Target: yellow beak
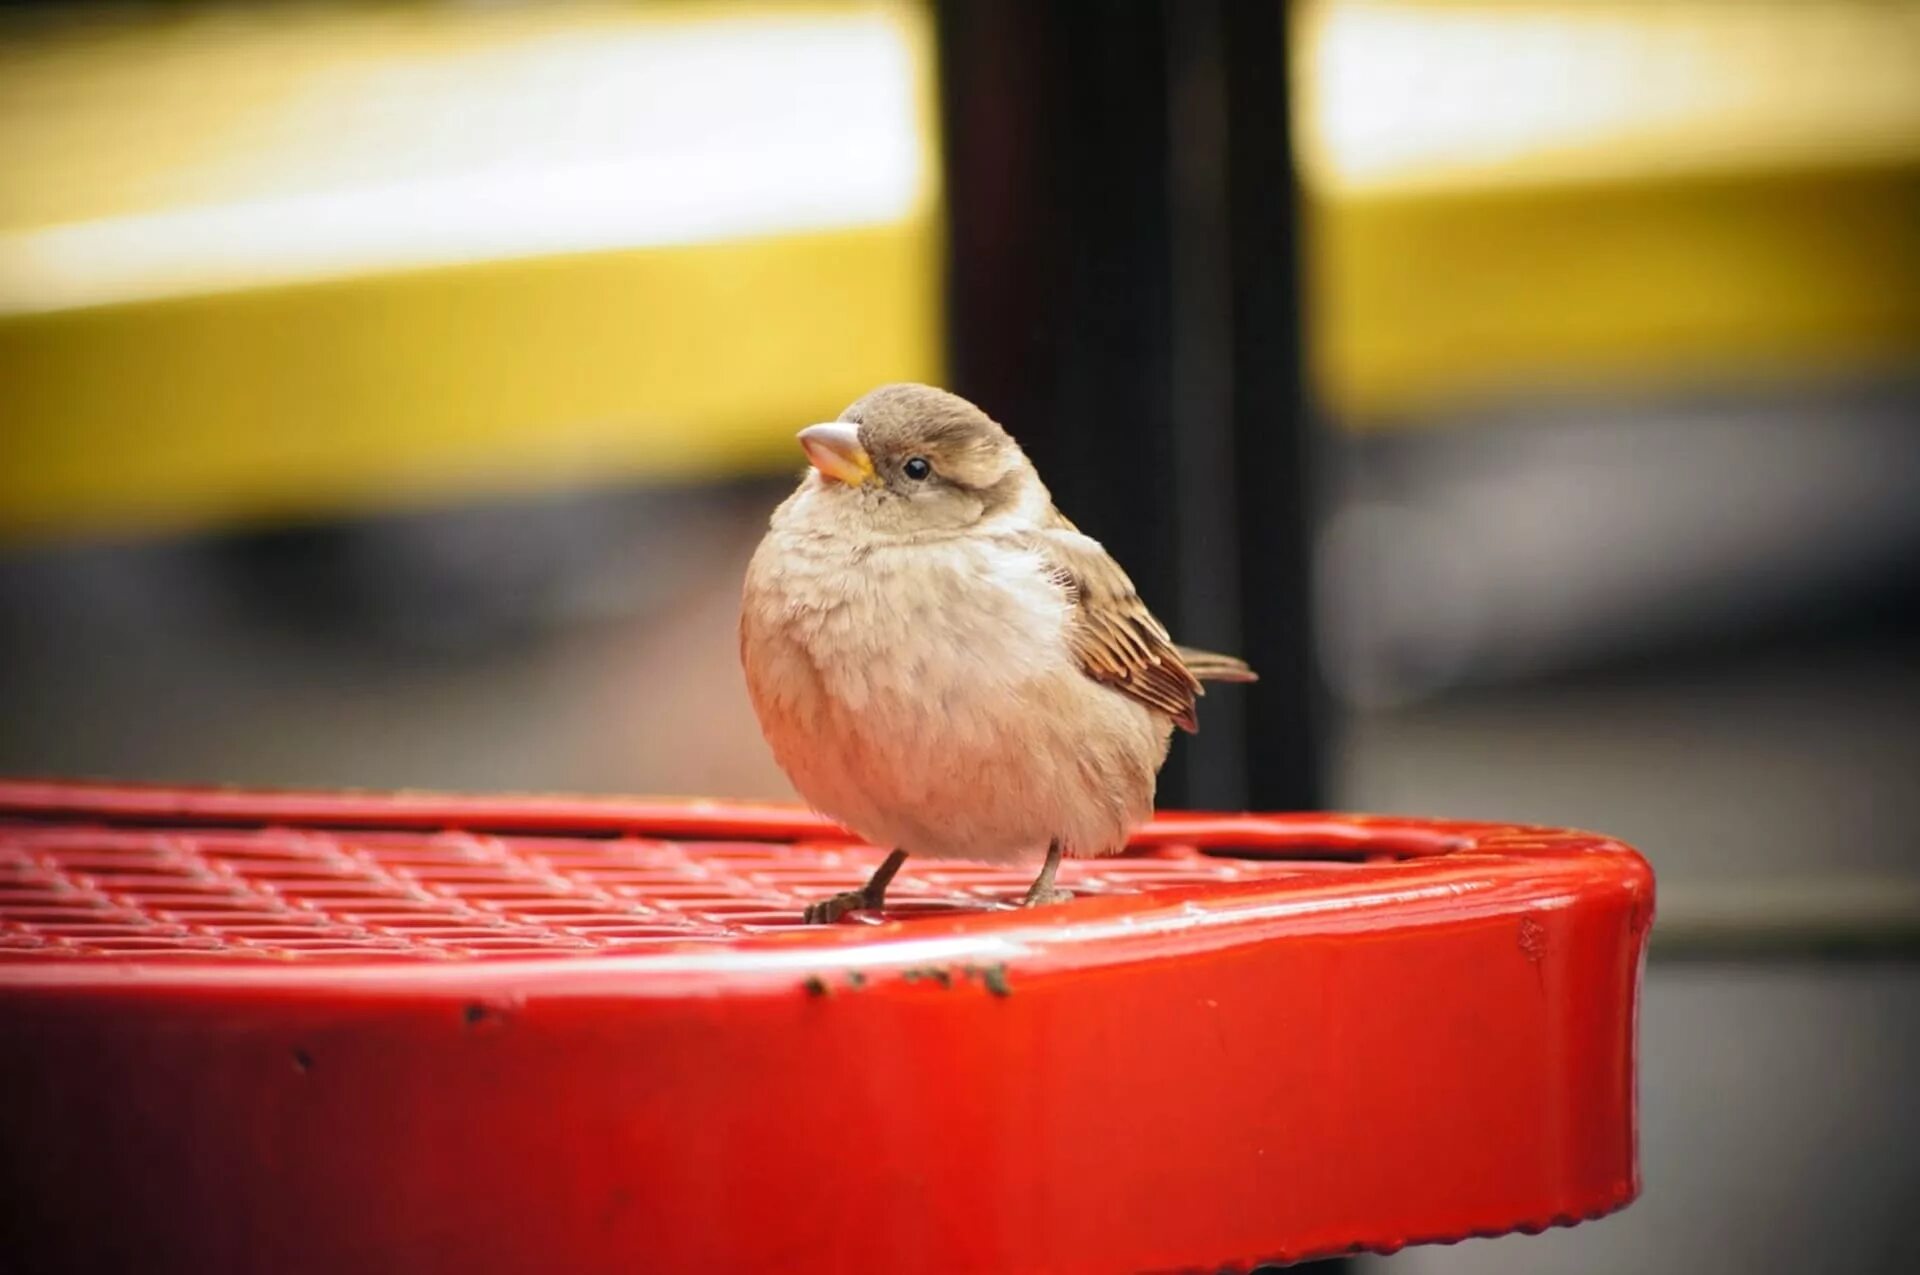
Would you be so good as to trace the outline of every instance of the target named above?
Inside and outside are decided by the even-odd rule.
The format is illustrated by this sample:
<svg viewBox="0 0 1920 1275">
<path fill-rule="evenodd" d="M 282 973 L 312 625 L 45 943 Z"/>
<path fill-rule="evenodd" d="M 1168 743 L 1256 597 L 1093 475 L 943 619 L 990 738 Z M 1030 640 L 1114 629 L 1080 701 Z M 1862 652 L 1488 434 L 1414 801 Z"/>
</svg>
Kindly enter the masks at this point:
<svg viewBox="0 0 1920 1275">
<path fill-rule="evenodd" d="M 871 458 L 859 441 L 856 426 L 840 423 L 812 425 L 798 432 L 798 440 L 813 467 L 827 477 L 852 487 L 864 485 L 873 479 L 875 471 Z"/>
</svg>

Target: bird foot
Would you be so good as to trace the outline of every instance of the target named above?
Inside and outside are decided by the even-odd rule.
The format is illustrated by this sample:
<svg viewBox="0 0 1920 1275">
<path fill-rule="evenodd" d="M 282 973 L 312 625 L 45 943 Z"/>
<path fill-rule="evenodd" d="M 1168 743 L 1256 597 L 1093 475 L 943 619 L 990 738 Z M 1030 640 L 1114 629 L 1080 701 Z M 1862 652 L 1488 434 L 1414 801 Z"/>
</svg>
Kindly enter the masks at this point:
<svg viewBox="0 0 1920 1275">
<path fill-rule="evenodd" d="M 1070 901 L 1074 896 L 1070 890 L 1054 886 L 1041 887 L 1037 884 L 1022 898 L 1020 906 L 1025 907 L 1045 906 Z"/>
<path fill-rule="evenodd" d="M 877 909 L 881 904 L 881 898 L 872 896 L 865 889 L 842 892 L 807 905 L 803 912 L 803 920 L 809 924 L 829 924 L 838 922 L 846 913 L 857 910 Z"/>
</svg>

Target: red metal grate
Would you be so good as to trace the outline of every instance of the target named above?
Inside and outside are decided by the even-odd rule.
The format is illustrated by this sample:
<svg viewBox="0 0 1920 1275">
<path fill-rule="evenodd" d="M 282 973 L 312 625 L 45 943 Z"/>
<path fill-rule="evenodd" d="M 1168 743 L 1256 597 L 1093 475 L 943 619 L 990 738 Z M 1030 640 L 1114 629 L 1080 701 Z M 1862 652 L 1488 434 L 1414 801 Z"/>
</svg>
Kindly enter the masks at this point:
<svg viewBox="0 0 1920 1275">
<path fill-rule="evenodd" d="M 0 790 L 0 961 L 111 958 L 295 961 L 402 961 L 631 953 L 799 930 L 806 903 L 863 883 L 883 852 L 850 844 L 830 825 L 787 810 L 707 805 L 711 831 L 764 836 L 760 841 L 501 834 L 460 827 L 404 832 L 381 828 L 129 826 L 75 820 L 100 814 L 139 819 L 217 818 L 227 793 L 205 792 L 206 811 L 177 809 L 183 794 L 124 788 L 53 787 L 57 804 L 34 800 L 31 784 Z M 1313 876 L 1355 866 L 1444 853 L 1493 828 L 1324 819 L 1187 819 L 1162 819 L 1128 855 L 1064 864 L 1059 880 L 1082 899 Z M 854 918 L 865 924 L 1014 909 L 1032 874 L 978 865 L 911 860 L 891 888 L 886 913 Z M 390 813 L 388 802 L 320 797 L 279 811 L 361 823 Z M 549 800 L 543 814 L 608 817 L 614 806 Z M 621 808 L 629 822 L 648 819 L 645 805 Z M 797 830 L 813 833 L 813 840 L 773 840 Z M 466 822 L 486 825 L 483 811 L 468 810 Z"/>
<path fill-rule="evenodd" d="M 1321 816 L 1162 816 L 1124 857 L 1068 865 L 1074 902 L 1033 911 L 1008 907 L 1026 875 L 952 862 L 910 865 L 886 913 L 827 928 L 797 924 L 804 902 L 861 881 L 876 855 L 793 809 L 702 803 L 176 790 L 0 781 L 0 1244 L 22 1269 L 504 1272 L 535 1269 L 1005 1271 L 1211 1270 L 1573 1223 L 1634 1198 L 1634 1004 L 1653 898 L 1648 868 L 1630 849 L 1593 834 L 1496 824 Z"/>
<path fill-rule="evenodd" d="M 613 954 L 677 944 L 733 940 L 799 928 L 805 903 L 860 884 L 878 861 L 878 852 L 862 847 L 678 841 L 624 837 L 605 841 L 492 835 L 455 830 L 432 834 L 306 830 L 153 830 L 18 822 L 0 825 L 0 959 L 139 956 L 279 960 L 388 960 Z M 1068 863 L 1060 879 L 1083 898 L 1337 871 L 1342 863 L 1221 859 L 1192 846 L 1169 846 L 1126 857 Z M 866 923 L 1007 908 L 1025 892 L 1031 874 L 956 863 L 929 863 L 896 879 L 885 915 L 861 917 Z"/>
</svg>

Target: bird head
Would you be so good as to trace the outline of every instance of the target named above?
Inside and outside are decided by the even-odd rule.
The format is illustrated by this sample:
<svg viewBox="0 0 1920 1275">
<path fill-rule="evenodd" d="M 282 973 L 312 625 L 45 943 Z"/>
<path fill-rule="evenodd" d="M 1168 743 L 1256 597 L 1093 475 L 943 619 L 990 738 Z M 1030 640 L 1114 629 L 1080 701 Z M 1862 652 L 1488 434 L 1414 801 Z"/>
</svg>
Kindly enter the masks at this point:
<svg viewBox="0 0 1920 1275">
<path fill-rule="evenodd" d="M 1046 494 L 1020 447 L 1006 431 L 971 402 L 941 389 L 917 384 L 896 384 L 875 389 L 848 407 L 835 422 L 811 425 L 797 436 L 814 470 L 806 480 L 813 498 L 832 511 L 837 521 L 895 534 L 934 534 L 962 530 L 999 511 L 1031 502 L 1036 489 L 1044 505 Z"/>
</svg>

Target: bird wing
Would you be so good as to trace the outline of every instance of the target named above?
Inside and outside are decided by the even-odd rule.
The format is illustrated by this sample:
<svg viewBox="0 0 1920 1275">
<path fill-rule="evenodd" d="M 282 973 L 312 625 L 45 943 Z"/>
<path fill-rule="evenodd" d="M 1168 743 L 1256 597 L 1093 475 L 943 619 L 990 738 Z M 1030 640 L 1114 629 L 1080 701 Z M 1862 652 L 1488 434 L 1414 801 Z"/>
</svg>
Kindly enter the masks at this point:
<svg viewBox="0 0 1920 1275">
<path fill-rule="evenodd" d="M 1023 535 L 1023 543 L 1043 555 L 1050 578 L 1064 590 L 1072 607 L 1067 637 L 1077 663 L 1086 674 L 1163 713 L 1190 733 L 1196 730 L 1195 701 L 1204 691 L 1165 629 L 1139 597 L 1126 573 L 1099 543 L 1079 532 L 1064 516 L 1052 511 L 1044 526 Z"/>
</svg>

